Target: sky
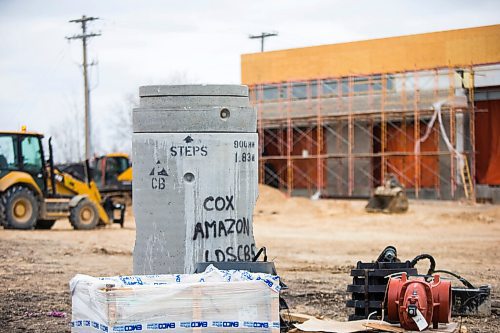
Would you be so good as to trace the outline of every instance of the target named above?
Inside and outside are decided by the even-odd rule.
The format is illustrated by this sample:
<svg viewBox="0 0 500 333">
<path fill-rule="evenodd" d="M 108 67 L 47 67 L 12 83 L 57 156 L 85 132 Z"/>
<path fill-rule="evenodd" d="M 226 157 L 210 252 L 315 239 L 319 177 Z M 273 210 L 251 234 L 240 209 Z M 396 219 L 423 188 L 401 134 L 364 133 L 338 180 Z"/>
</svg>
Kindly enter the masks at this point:
<svg viewBox="0 0 500 333">
<path fill-rule="evenodd" d="M 83 109 L 82 46 L 79 40 L 69 42 L 65 37 L 81 33 L 80 25 L 67 22 L 85 15 L 100 18 L 89 23 L 89 32 L 99 32 L 103 35 L 91 39 L 88 48 L 89 59 L 94 65 L 90 67 L 92 127 L 95 153 L 102 153 L 114 150 L 130 150 L 130 125 L 127 115 L 132 106 L 130 100 L 138 97 L 138 86 L 150 84 L 199 83 L 240 84 L 240 54 L 260 52 L 260 41 L 248 39 L 249 35 L 264 32 L 278 32 L 279 36 L 266 39 L 265 47 L 267 51 L 480 26 L 500 23 L 500 6 L 498 1 L 426 0 L 353 1 L 321 0 L 256 0 L 248 1 L 226 0 L 186 0 L 182 1 L 158 0 L 133 1 L 129 0 L 0 0 L 0 130 L 16 130 L 25 125 L 31 130 L 41 132 L 55 138 L 59 159 L 74 159 L 83 154 Z"/>
</svg>

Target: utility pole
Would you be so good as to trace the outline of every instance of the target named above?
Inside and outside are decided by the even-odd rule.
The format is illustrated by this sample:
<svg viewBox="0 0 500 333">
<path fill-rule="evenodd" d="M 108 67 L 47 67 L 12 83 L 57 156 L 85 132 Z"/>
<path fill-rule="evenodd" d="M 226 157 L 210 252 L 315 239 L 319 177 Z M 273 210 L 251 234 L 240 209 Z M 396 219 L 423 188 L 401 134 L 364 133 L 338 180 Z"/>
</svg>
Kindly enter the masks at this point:
<svg viewBox="0 0 500 333">
<path fill-rule="evenodd" d="M 99 33 L 87 33 L 87 22 L 90 21 L 97 20 L 97 17 L 86 17 L 84 14 L 81 18 L 68 21 L 71 23 L 81 23 L 82 34 L 69 37 L 65 37 L 69 40 L 78 39 L 82 39 L 83 53 L 83 65 L 84 87 L 85 111 L 85 159 L 88 160 L 90 159 L 92 153 L 91 134 L 91 126 L 90 103 L 90 96 L 88 79 L 87 68 L 88 67 L 87 60 L 87 39 L 89 38 L 96 37 L 102 35 Z"/>
<path fill-rule="evenodd" d="M 259 35 L 250 35 L 249 38 L 252 39 L 261 39 L 261 52 L 264 52 L 264 42 L 265 38 L 266 38 L 274 36 L 278 36 L 278 33 L 276 32 L 271 33 L 263 32 Z"/>
</svg>

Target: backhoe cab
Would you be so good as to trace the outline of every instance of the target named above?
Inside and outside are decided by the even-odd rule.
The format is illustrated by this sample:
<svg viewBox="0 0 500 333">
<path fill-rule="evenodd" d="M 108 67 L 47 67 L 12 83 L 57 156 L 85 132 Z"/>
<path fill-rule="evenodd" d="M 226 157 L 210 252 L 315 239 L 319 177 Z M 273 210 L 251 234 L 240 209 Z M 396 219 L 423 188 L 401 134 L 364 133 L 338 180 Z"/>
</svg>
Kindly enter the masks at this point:
<svg viewBox="0 0 500 333">
<path fill-rule="evenodd" d="M 96 185 L 92 180 L 87 162 L 83 167 L 85 174 L 85 180 L 76 178 L 55 168 L 53 162 L 51 141 L 49 138 L 49 158 L 46 164 L 42 142 L 43 134 L 23 131 L 19 132 L 0 132 L 0 224 L 6 228 L 21 229 L 50 229 L 57 219 L 68 217 L 70 222 L 75 229 L 92 229 L 99 225 L 106 225 L 114 222 L 123 225 L 125 206 L 121 204 L 116 204 L 109 199 L 103 201 Z"/>
<path fill-rule="evenodd" d="M 102 194 L 107 197 L 121 197 L 130 200 L 132 193 L 132 166 L 128 154 L 122 153 L 112 153 L 97 157 L 93 161 L 92 167 L 94 171 L 94 180 Z"/>
<path fill-rule="evenodd" d="M 93 178 L 102 196 L 106 198 L 111 198 L 125 202 L 130 202 L 132 194 L 132 166 L 128 154 L 122 153 L 112 153 L 96 157 L 91 162 L 91 166 Z M 85 169 L 81 163 L 71 163 L 56 166 L 58 169 L 80 179 L 84 178 Z"/>
</svg>

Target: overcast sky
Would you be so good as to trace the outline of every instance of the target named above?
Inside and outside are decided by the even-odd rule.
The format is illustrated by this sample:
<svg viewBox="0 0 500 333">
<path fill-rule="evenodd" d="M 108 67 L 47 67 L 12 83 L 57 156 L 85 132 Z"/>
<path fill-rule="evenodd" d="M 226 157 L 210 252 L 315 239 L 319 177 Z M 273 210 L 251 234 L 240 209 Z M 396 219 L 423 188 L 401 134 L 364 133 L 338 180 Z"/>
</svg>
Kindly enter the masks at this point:
<svg viewBox="0 0 500 333">
<path fill-rule="evenodd" d="M 89 22 L 89 31 L 103 33 L 100 37 L 92 38 L 89 47 L 89 58 L 97 64 L 91 68 L 92 112 L 94 120 L 96 148 L 101 151 L 121 146 L 110 142 L 113 123 L 128 94 L 137 94 L 138 86 L 146 84 L 160 84 L 178 80 L 196 83 L 240 83 L 240 54 L 260 51 L 259 41 L 247 39 L 249 34 L 257 34 L 263 31 L 277 31 L 280 35 L 266 40 L 266 50 L 274 50 L 479 26 L 500 23 L 500 4 L 498 0 L 486 1 L 430 0 L 398 1 L 268 0 L 155 1 L 51 0 L 0 0 L 0 130 L 14 130 L 25 124 L 30 129 L 50 134 L 75 126 L 75 119 L 83 115 L 83 82 L 81 72 L 81 41 L 68 42 L 64 37 L 80 33 L 80 25 L 67 22 L 85 15 L 96 16 L 101 20 Z"/>
</svg>

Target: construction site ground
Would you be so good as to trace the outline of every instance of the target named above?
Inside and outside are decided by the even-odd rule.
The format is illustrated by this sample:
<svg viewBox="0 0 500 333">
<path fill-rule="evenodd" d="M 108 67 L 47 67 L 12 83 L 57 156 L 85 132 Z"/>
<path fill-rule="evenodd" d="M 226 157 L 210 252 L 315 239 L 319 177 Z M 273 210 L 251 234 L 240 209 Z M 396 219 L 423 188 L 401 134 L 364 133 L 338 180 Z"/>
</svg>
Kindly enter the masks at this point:
<svg viewBox="0 0 500 333">
<path fill-rule="evenodd" d="M 432 254 L 437 262 L 437 268 L 451 270 L 467 278 L 474 284 L 492 284 L 494 304 L 498 304 L 500 281 L 500 206 L 486 205 L 475 205 L 459 202 L 427 201 L 410 201 L 410 211 L 401 215 L 370 214 L 363 211 L 365 201 L 323 200 L 314 201 L 304 198 L 287 198 L 277 190 L 260 186 L 260 197 L 254 214 L 254 230 L 257 246 L 267 246 L 269 259 L 275 262 L 279 273 L 290 289 L 283 294 L 293 311 L 345 320 L 348 313 L 344 303 L 348 297 L 346 286 L 351 280 L 349 272 L 358 260 L 373 261 L 386 245 L 396 245 L 400 259 L 411 259 L 422 252 Z M 101 276 L 132 274 L 132 255 L 135 237 L 135 226 L 132 211 L 128 211 L 124 229 L 117 225 L 90 231 L 73 231 L 67 220 L 58 221 L 52 230 L 41 231 L 0 230 L 0 326 L 2 332 L 70 332 L 71 300 L 68 282 L 77 273 Z M 496 311 L 488 318 L 453 318 L 467 326 L 470 332 L 500 332 L 500 319 Z M 427 261 L 418 265 L 419 272 L 427 272 Z M 55 317 L 53 311 L 65 312 L 67 317 Z"/>
</svg>

